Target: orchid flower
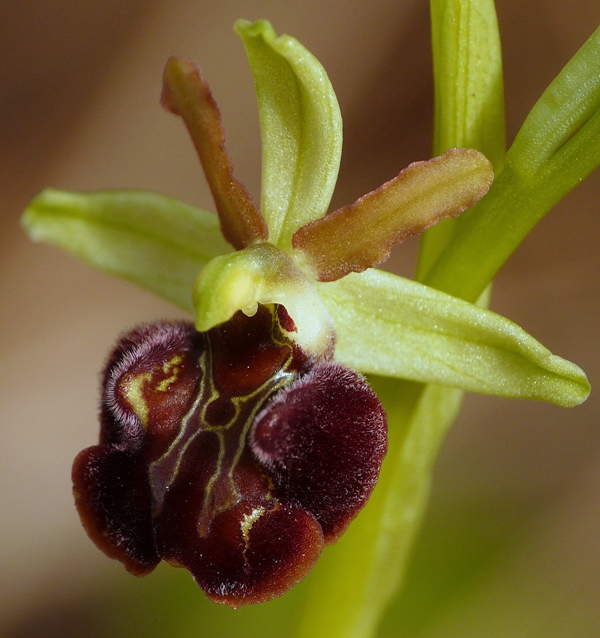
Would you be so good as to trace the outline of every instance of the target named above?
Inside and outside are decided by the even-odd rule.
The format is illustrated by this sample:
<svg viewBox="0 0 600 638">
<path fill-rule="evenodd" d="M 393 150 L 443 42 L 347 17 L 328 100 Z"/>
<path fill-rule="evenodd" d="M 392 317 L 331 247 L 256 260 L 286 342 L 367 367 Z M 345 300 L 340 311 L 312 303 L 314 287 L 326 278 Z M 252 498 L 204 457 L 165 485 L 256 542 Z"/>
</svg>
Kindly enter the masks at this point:
<svg viewBox="0 0 600 638">
<path fill-rule="evenodd" d="M 46 189 L 31 202 L 23 221 L 32 237 L 58 245 L 108 273 L 131 280 L 190 312 L 195 324 L 150 324 L 123 336 L 110 356 L 104 373 L 101 443 L 80 453 L 74 468 L 75 497 L 85 528 L 98 546 L 139 576 L 150 572 L 161 558 L 188 568 L 210 598 L 236 606 L 280 596 L 309 572 L 325 545 L 337 541 L 372 494 L 385 450 L 385 407 L 389 426 L 389 452 L 372 500 L 325 560 L 329 571 L 317 570 L 310 601 L 316 611 L 300 630 L 304 635 L 327 626 L 326 608 L 340 602 L 348 618 L 327 635 L 348 635 L 347 627 L 364 627 L 368 636 L 399 578 L 425 502 L 429 470 L 442 436 L 458 411 L 462 391 L 544 400 L 563 406 L 577 406 L 590 394 L 586 375 L 575 365 L 553 354 L 518 326 L 484 307 L 484 294 L 496 271 L 537 220 L 600 161 L 595 150 L 583 151 L 598 132 L 598 82 L 589 65 L 598 44 L 585 47 L 535 108 L 504 162 L 500 57 L 493 3 L 482 0 L 473 14 L 458 13 L 458 1 L 433 3 L 438 115 L 437 157 L 413 163 L 376 190 L 327 215 L 339 168 L 342 140 L 341 117 L 333 89 L 321 64 L 291 36 L 277 36 L 268 21 L 236 22 L 256 82 L 264 160 L 260 207 L 234 175 L 218 107 L 198 67 L 185 59 L 171 58 L 164 71 L 162 105 L 185 121 L 215 201 L 217 215 L 157 194 L 137 191 L 64 192 Z M 475 206 L 458 220 L 449 220 L 426 233 L 416 282 L 378 269 L 396 243 Z M 492 53 L 478 71 L 468 70 L 463 60 L 486 46 Z M 471 21 L 470 39 L 451 40 L 459 21 Z M 469 91 L 469 82 L 482 82 L 480 93 Z M 378 399 L 359 373 L 368 374 Z M 348 569 L 363 576 L 345 579 Z"/>
</svg>

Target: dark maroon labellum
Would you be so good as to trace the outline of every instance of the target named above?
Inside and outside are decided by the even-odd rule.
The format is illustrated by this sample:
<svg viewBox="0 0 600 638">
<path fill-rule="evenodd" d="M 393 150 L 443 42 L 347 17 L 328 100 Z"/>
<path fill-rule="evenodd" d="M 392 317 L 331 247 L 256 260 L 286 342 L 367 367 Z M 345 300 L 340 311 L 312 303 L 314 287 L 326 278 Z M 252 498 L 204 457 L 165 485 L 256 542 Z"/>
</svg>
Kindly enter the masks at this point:
<svg viewBox="0 0 600 638">
<path fill-rule="evenodd" d="M 236 607 L 269 600 L 284 593 L 308 573 L 325 545 L 336 541 L 366 502 L 376 482 L 387 445 L 385 410 L 359 373 L 325 359 L 314 360 L 295 345 L 285 333 L 294 327 L 283 307 L 260 307 L 252 318 L 239 312 L 228 322 L 201 334 L 189 323 L 158 323 L 137 328 L 120 339 L 110 356 L 104 373 L 100 444 L 82 451 L 73 466 L 74 498 L 83 524 L 94 543 L 109 556 L 120 560 L 130 572 L 141 577 L 152 571 L 161 560 L 187 568 L 210 599 Z"/>
</svg>

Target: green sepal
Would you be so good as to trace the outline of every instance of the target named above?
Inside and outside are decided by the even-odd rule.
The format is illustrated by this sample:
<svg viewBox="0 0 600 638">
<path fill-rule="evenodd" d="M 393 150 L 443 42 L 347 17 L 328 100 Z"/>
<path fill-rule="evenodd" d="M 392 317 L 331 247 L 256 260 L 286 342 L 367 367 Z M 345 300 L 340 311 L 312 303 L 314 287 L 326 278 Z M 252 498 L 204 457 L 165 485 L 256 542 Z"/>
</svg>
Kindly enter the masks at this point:
<svg viewBox="0 0 600 638">
<path fill-rule="evenodd" d="M 316 291 L 314 283 L 297 267 L 288 255 L 269 243 L 259 243 L 237 252 L 215 258 L 199 274 L 193 286 L 193 295 L 197 330 L 203 332 L 230 319 L 239 310 L 250 316 L 256 313 L 258 304 L 282 304 L 296 324 L 297 331 L 289 335 L 309 353 L 317 355 L 330 349 L 333 329 L 328 315 Z"/>
<path fill-rule="evenodd" d="M 198 272 L 213 257 L 230 252 L 231 248 L 221 235 L 218 219 L 213 213 L 195 208 L 175 199 L 149 192 L 131 190 L 76 193 L 47 189 L 38 194 L 30 203 L 23 216 L 22 223 L 32 239 L 51 243 L 72 253 L 100 270 L 131 281 L 155 293 L 189 312 L 193 312 L 191 289 Z"/>
<path fill-rule="evenodd" d="M 289 247 L 293 233 L 307 223 L 324 215 L 329 205 L 339 170 L 342 142 L 342 120 L 336 97 L 326 72 L 316 58 L 295 39 L 286 35 L 277 36 L 270 23 L 264 19 L 253 23 L 238 19 L 234 27 L 244 44 L 255 83 L 262 135 L 262 192 L 261 211 L 268 224 L 270 241 L 285 249 Z"/>
<path fill-rule="evenodd" d="M 568 407 L 578 405 L 588 397 L 590 386 L 584 373 L 578 366 L 553 354 L 516 324 L 497 314 L 418 283 L 377 269 L 371 269 L 360 274 L 352 274 L 338 281 L 318 285 L 318 291 L 334 322 L 336 329 L 336 359 L 362 372 L 450 386 L 470 391 L 508 397 L 538 399 Z"/>
</svg>

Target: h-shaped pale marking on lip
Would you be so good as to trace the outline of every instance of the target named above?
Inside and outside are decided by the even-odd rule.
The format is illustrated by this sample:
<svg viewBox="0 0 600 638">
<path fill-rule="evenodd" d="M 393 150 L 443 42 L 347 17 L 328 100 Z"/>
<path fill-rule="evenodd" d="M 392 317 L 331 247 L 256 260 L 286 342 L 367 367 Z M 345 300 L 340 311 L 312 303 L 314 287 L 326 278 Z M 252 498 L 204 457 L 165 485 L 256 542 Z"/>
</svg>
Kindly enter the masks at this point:
<svg viewBox="0 0 600 638">
<path fill-rule="evenodd" d="M 212 519 L 219 513 L 228 509 L 237 503 L 240 497 L 233 475 L 244 449 L 248 432 L 257 414 L 268 397 L 290 383 L 296 375 L 288 370 L 293 360 L 293 351 L 277 372 L 249 394 L 229 398 L 235 409 L 233 416 L 224 425 L 211 425 L 206 416 L 210 406 L 222 396 L 216 387 L 213 379 L 212 352 L 209 338 L 207 349 L 200 355 L 199 366 L 203 373 L 198 386 L 197 395 L 190 409 L 182 419 L 180 431 L 168 450 L 161 457 L 150 464 L 149 475 L 153 497 L 153 516 L 158 516 L 162 509 L 167 492 L 176 479 L 188 447 L 203 432 L 213 432 L 219 439 L 219 449 L 215 471 L 207 482 L 203 506 L 198 518 L 198 529 L 200 536 L 207 536 Z M 274 345 L 282 345 L 274 334 L 276 325 L 281 328 L 273 316 L 272 340 Z M 236 436 L 232 435 L 236 429 L 240 433 Z M 251 408 L 245 415 L 245 407 Z"/>
</svg>

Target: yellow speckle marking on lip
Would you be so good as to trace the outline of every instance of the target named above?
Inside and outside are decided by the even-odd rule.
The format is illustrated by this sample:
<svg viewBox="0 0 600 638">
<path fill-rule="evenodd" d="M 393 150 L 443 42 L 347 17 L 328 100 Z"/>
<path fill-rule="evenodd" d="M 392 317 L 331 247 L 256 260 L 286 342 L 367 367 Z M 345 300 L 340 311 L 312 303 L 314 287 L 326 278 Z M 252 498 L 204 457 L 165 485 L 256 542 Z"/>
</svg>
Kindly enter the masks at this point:
<svg viewBox="0 0 600 638">
<path fill-rule="evenodd" d="M 171 376 L 165 379 L 159 383 L 156 387 L 157 391 L 165 392 L 169 387 L 172 383 L 176 381 L 179 375 L 180 370 L 178 366 L 183 360 L 183 355 L 176 355 L 167 362 L 163 364 L 162 369 L 165 374 L 168 374 L 173 369 Z"/>
<path fill-rule="evenodd" d="M 249 539 L 249 534 L 251 529 L 253 525 L 265 512 L 265 508 L 261 506 L 253 510 L 250 514 L 246 514 L 240 524 L 244 541 L 246 548 L 248 547 Z"/>
<path fill-rule="evenodd" d="M 266 497 L 265 497 L 267 501 L 272 501 L 273 497 L 272 493 L 275 488 L 274 482 L 270 476 L 265 477 L 267 478 L 268 488 L 267 486 L 268 491 Z"/>
<path fill-rule="evenodd" d="M 152 373 L 147 372 L 133 377 L 126 385 L 124 392 L 126 399 L 139 419 L 145 430 L 148 426 L 149 412 L 148 405 L 144 396 L 144 383 L 152 380 Z"/>
</svg>

